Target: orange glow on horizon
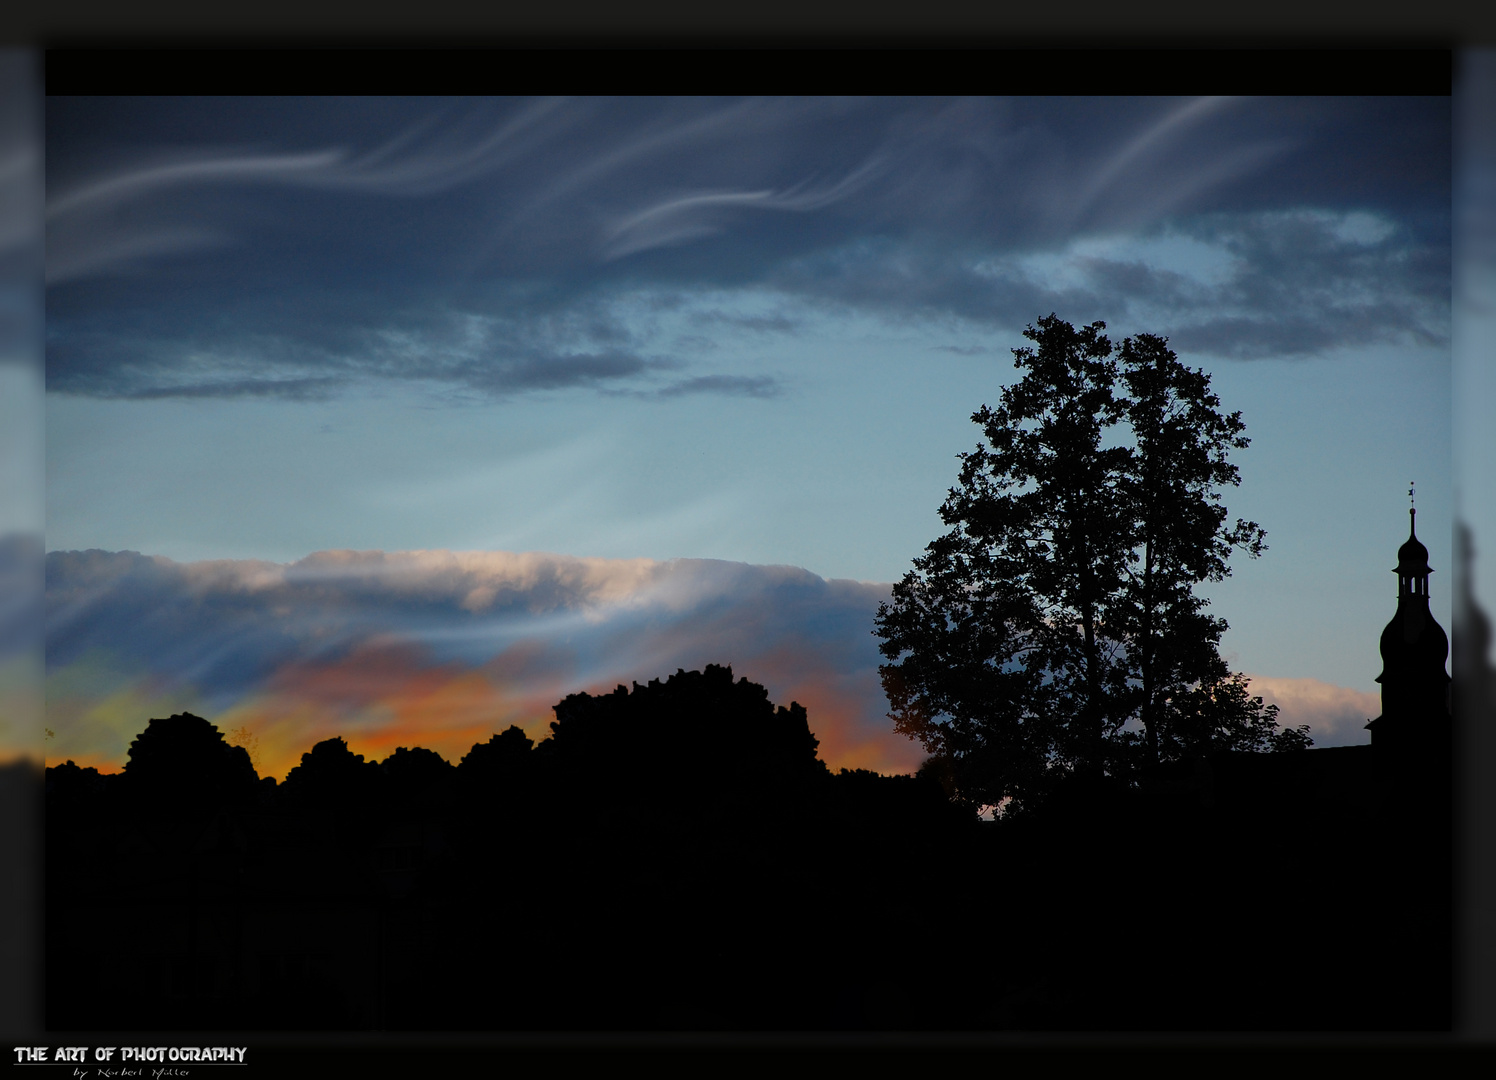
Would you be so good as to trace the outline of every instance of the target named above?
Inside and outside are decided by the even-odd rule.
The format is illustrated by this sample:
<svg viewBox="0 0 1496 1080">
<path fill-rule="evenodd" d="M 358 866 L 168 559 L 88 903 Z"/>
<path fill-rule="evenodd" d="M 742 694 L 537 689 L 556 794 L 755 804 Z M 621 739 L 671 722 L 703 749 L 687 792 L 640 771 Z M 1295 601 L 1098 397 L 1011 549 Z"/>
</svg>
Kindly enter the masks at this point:
<svg viewBox="0 0 1496 1080">
<path fill-rule="evenodd" d="M 455 765 L 477 744 L 515 724 L 537 743 L 549 737 L 554 706 L 571 692 L 609 693 L 636 680 L 617 673 L 576 684 L 573 657 L 543 642 L 519 642 L 480 666 L 435 660 L 414 644 L 373 642 L 337 659 L 297 661 L 277 670 L 261 691 L 208 718 L 230 742 L 250 750 L 258 773 L 282 780 L 319 741 L 339 737 L 368 761 L 384 761 L 399 747 L 422 747 L 436 752 Z M 862 768 L 884 773 L 911 773 L 924 757 L 919 747 L 889 730 L 869 723 L 882 703 L 880 688 L 873 702 L 864 674 L 844 674 L 816 648 L 787 646 L 746 658 L 734 668 L 734 676 L 767 685 L 776 707 L 797 701 L 808 710 L 810 728 L 819 741 L 819 756 L 833 770 Z M 78 764 L 118 772 L 124 761 L 109 761 L 104 753 L 67 753 Z M 661 658 L 640 681 L 669 677 L 678 665 Z M 139 727 L 125 736 L 126 745 L 145 726 L 142 716 Z"/>
<path fill-rule="evenodd" d="M 371 645 L 333 662 L 299 662 L 276 673 L 265 691 L 229 709 L 215 721 L 221 730 L 244 728 L 255 738 L 261 774 L 283 779 L 318 742 L 341 736 L 353 751 L 372 761 L 385 760 L 397 747 L 425 747 L 456 764 L 472 747 L 516 723 L 533 738 L 546 734 L 551 705 L 560 699 L 550 678 L 533 688 L 502 679 L 503 656 L 480 668 L 431 662 L 412 646 Z"/>
<path fill-rule="evenodd" d="M 51 768 L 63 765 L 69 760 L 82 769 L 94 768 L 101 774 L 111 775 L 123 773 L 124 763 L 109 760 L 99 754 L 83 753 L 81 754 L 69 754 L 61 757 L 47 756 L 44 760 L 45 767 Z"/>
</svg>

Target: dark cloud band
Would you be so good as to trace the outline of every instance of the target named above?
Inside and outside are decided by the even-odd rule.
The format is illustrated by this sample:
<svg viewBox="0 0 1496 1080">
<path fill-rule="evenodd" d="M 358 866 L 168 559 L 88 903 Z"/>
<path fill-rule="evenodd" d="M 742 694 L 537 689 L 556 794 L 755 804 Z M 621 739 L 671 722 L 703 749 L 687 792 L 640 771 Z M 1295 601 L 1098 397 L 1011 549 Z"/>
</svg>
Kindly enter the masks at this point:
<svg viewBox="0 0 1496 1080">
<path fill-rule="evenodd" d="M 232 101 L 61 99 L 48 112 L 48 383 L 50 391 L 100 397 L 327 396 L 368 381 L 416 381 L 479 396 L 588 388 L 666 397 L 704 392 L 769 398 L 784 387 L 764 372 L 701 369 L 650 331 L 647 297 L 755 290 L 780 297 L 782 312 L 729 313 L 695 328 L 711 342 L 747 333 L 791 333 L 821 309 L 904 319 L 956 317 L 1011 331 L 1052 309 L 1075 319 L 1144 317 L 1185 347 L 1227 356 L 1306 355 L 1365 342 L 1448 340 L 1450 119 L 1448 99 L 1115 99 L 996 100 L 665 99 L 507 101 Z M 1092 258 L 1059 284 L 1027 265 L 1087 237 L 1144 236 L 1168 229 L 1193 236 L 1233 260 L 1226 281 L 1200 281 L 1144 258 Z M 1383 221 L 1386 230 L 1358 236 L 1348 221 Z"/>
</svg>

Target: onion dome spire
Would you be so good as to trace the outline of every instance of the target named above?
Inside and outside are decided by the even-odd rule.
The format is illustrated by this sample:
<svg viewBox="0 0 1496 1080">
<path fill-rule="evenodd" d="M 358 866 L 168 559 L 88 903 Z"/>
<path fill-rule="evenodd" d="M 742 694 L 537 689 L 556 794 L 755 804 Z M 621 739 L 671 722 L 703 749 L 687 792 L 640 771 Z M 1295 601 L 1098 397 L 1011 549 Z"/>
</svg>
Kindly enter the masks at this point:
<svg viewBox="0 0 1496 1080">
<path fill-rule="evenodd" d="M 1410 535 L 1398 551 L 1398 565 L 1393 569 L 1399 579 L 1397 611 L 1380 636 L 1383 670 L 1377 681 L 1381 684 L 1383 715 L 1367 726 L 1373 731 L 1373 745 L 1411 745 L 1409 741 L 1435 741 L 1447 734 L 1450 679 L 1445 667 L 1449 652 L 1448 636 L 1430 612 L 1429 583 L 1429 551 L 1416 537 L 1416 509 L 1410 507 Z"/>
<path fill-rule="evenodd" d="M 1394 570 L 1399 576 L 1399 595 L 1428 595 L 1427 578 L 1432 571 L 1428 559 L 1428 549 L 1416 538 L 1416 508 L 1410 508 L 1410 537 L 1398 550 L 1398 565 Z"/>
</svg>

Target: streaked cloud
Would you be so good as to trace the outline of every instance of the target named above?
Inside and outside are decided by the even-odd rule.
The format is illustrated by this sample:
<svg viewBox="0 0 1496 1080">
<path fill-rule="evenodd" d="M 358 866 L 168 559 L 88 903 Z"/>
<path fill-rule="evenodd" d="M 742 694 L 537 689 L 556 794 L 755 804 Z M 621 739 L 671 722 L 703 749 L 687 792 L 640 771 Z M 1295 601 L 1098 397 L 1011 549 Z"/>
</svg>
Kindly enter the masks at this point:
<svg viewBox="0 0 1496 1080">
<path fill-rule="evenodd" d="M 666 397 L 711 393 L 763 398 L 776 396 L 782 392 L 782 385 L 776 380 L 767 376 L 748 376 L 710 375 L 684 380 L 657 391 L 657 396 Z"/>
<path fill-rule="evenodd" d="M 785 309 L 812 325 L 839 311 L 1013 330 L 1052 309 L 1078 322 L 1135 312 L 1191 349 L 1223 356 L 1310 355 L 1366 341 L 1447 339 L 1449 236 L 1448 102 L 1341 99 L 676 99 L 498 100 L 61 100 L 48 113 L 49 390 L 98 397 L 328 397 L 393 380 L 464 398 L 585 390 L 668 398 L 681 393 L 776 397 L 785 387 L 766 372 L 703 365 L 701 357 L 753 325 L 740 316 L 692 331 L 706 343 L 683 351 L 656 318 L 660 296 L 770 295 L 779 301 L 760 329 L 785 329 Z M 1194 237 L 1231 266 L 1227 281 L 1203 282 L 1160 262 L 1145 244 L 1104 255 L 1078 249 L 1147 234 Z M 1074 265 L 1063 286 L 1035 268 L 1055 256 Z"/>
<path fill-rule="evenodd" d="M 820 187 L 804 184 L 785 190 L 702 192 L 679 195 L 640 210 L 609 227 L 603 257 L 609 260 L 658 247 L 671 246 L 725 232 L 730 212 L 736 210 L 774 211 L 803 213 L 828 207 L 848 197 L 870 181 L 879 169 L 875 158 L 862 164 L 836 184 Z"/>
<path fill-rule="evenodd" d="M 223 148 L 157 153 L 154 159 L 129 161 L 81 182 L 64 183 L 47 198 L 47 282 L 56 283 L 117 271 L 145 256 L 182 253 L 235 242 L 227 232 L 173 228 L 123 211 L 131 205 L 172 198 L 189 189 L 208 187 L 280 186 L 409 197 L 433 196 L 493 172 L 533 145 L 537 126 L 550 118 L 549 137 L 566 125 L 555 123 L 559 99 L 530 102 L 504 119 L 495 118 L 489 108 L 443 104 L 360 154 L 343 145 L 296 153 L 257 152 Z"/>
<path fill-rule="evenodd" d="M 423 551 L 419 552 L 322 552 L 291 564 L 224 560 L 185 564 L 131 553 L 59 552 L 48 556 L 48 723 L 57 734 L 48 753 L 92 764 L 116 759 L 155 709 L 198 708 L 225 728 L 253 732 L 262 766 L 283 775 L 314 742 L 338 733 L 360 751 L 381 758 L 397 745 L 425 745 L 452 758 L 513 722 L 543 739 L 555 704 L 570 691 L 596 690 L 719 662 L 768 687 L 773 701 L 807 704 L 826 759 L 832 765 L 907 772 L 921 760 L 917 748 L 891 733 L 879 681 L 872 617 L 888 586 L 823 579 L 800 569 L 717 562 L 583 559 L 540 553 Z"/>
<path fill-rule="evenodd" d="M 822 579 L 802 569 L 700 560 L 584 559 L 536 552 L 320 552 L 289 565 L 240 559 L 184 563 L 132 553 L 55 552 L 48 555 L 47 725 L 55 732 L 47 754 L 90 764 L 121 764 L 128 743 L 151 715 L 190 708 L 209 715 L 225 730 L 243 728 L 256 736 L 262 766 L 282 776 L 315 741 L 341 734 L 360 752 L 379 759 L 398 745 L 424 745 L 454 759 L 494 732 L 516 723 L 538 740 L 547 736 L 552 706 L 570 692 L 595 691 L 718 662 L 769 688 L 772 700 L 805 704 L 830 765 L 908 772 L 922 760 L 920 749 L 890 731 L 871 619 L 888 585 Z M 1317 746 L 1366 742 L 1365 722 L 1380 712 L 1378 696 L 1315 680 L 1252 675 L 1251 687 L 1291 725 L 1308 724 Z"/>
</svg>

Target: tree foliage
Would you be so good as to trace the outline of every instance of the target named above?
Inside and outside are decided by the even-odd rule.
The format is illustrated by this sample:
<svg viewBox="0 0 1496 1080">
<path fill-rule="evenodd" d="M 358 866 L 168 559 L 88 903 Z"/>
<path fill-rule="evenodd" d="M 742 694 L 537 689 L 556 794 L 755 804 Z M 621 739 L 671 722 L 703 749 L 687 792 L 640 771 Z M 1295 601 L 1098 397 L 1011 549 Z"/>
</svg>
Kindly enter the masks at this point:
<svg viewBox="0 0 1496 1080">
<path fill-rule="evenodd" d="M 943 759 L 961 797 L 976 804 L 1029 805 L 1067 776 L 1132 778 L 1161 762 L 1215 748 L 1287 748 L 1308 743 L 1303 731 L 1278 732 L 1276 710 L 1247 695 L 1245 680 L 1231 673 L 1217 650 L 1226 622 L 1209 614 L 1195 586 L 1227 577 L 1233 549 L 1257 557 L 1265 547 L 1262 528 L 1239 519 L 1229 526 L 1219 491 L 1240 482 L 1227 454 L 1248 445 L 1239 413 L 1223 414 L 1206 374 L 1182 364 L 1160 336 L 1139 335 L 1114 348 L 1099 322 L 1078 329 L 1051 314 L 1024 332 L 1035 346 L 1013 350 L 1022 378 L 973 415 L 985 441 L 962 458 L 959 478 L 940 511 L 948 532 L 930 544 L 878 613 L 876 629 L 887 664 L 880 668 L 896 728 Z"/>
<path fill-rule="evenodd" d="M 203 718 L 187 712 L 152 720 L 130 745 L 123 773 L 128 785 L 140 798 L 154 805 L 217 805 L 254 797 L 258 779 L 246 749 L 227 743 L 220 729 Z"/>
<path fill-rule="evenodd" d="M 731 667 L 708 664 L 702 671 L 678 671 L 667 680 L 652 679 L 645 685 L 619 686 L 610 695 L 572 694 L 556 705 L 551 736 L 536 749 L 561 777 L 608 805 L 691 802 L 714 805 L 745 796 L 744 791 L 779 791 L 801 787 L 826 773 L 817 753 L 819 741 L 810 730 L 806 708 L 796 702 L 775 708 L 766 688 L 745 678 L 734 681 Z"/>
</svg>

